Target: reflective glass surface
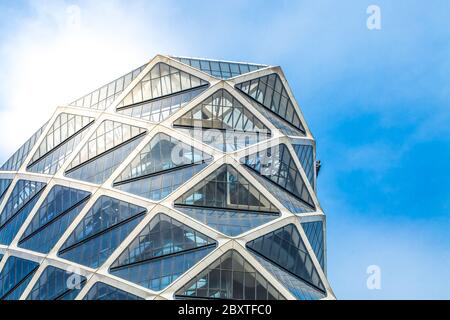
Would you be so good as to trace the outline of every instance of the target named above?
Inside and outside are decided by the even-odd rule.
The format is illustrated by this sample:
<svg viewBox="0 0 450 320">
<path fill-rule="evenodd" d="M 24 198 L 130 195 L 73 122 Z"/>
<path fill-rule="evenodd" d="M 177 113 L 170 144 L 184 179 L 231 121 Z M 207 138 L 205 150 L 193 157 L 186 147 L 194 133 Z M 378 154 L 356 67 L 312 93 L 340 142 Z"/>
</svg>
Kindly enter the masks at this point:
<svg viewBox="0 0 450 320">
<path fill-rule="evenodd" d="M 57 242 L 69 226 L 78 215 L 84 207 L 91 194 L 88 192 L 67 187 L 57 185 L 52 188 L 34 216 L 32 220 L 19 241 L 19 247 L 43 253 L 48 253 Z"/>
<path fill-rule="evenodd" d="M 6 262 L 0 274 L 0 300 L 18 300 L 22 294 L 35 272 L 38 268 L 39 264 L 35 262 L 19 258 L 14 256 L 10 256 Z"/>
<path fill-rule="evenodd" d="M 74 106 L 90 108 L 101 110 L 104 110 L 110 106 L 114 101 L 131 83 L 143 70 L 147 66 L 145 65 L 119 78 L 109 83 L 87 95 L 71 103 L 70 105 Z"/>
<path fill-rule="evenodd" d="M 46 135 L 44 141 L 40 144 L 39 148 L 35 153 L 31 161 L 32 163 L 36 161 L 41 158 L 55 148 L 60 145 L 95 120 L 92 117 L 63 113 L 57 117 L 49 130 Z"/>
<path fill-rule="evenodd" d="M 157 63 L 133 89 L 118 106 L 119 109 L 128 106 L 141 103 L 150 100 L 166 96 L 208 84 L 206 81 L 163 63 Z"/>
<path fill-rule="evenodd" d="M 76 179 L 98 184 L 104 183 L 115 170 L 136 147 L 142 140 L 146 131 L 145 129 L 109 120 L 107 120 L 101 123 L 99 127 L 89 140 L 83 147 L 69 166 L 66 172 L 66 176 Z"/>
<path fill-rule="evenodd" d="M 12 181 L 12 179 L 0 179 L 0 203 L 7 191 Z"/>
<path fill-rule="evenodd" d="M 117 109 L 118 113 L 130 116 L 132 117 L 144 119 L 152 122 L 159 123 L 166 119 L 175 112 L 183 107 L 188 103 L 207 89 L 208 85 L 204 85 L 188 90 L 184 91 L 164 97 L 148 100 L 141 103 L 135 104 Z"/>
<path fill-rule="evenodd" d="M 270 203 L 268 199 L 258 190 L 252 185 L 234 168 L 230 165 L 223 165 L 205 179 L 175 201 L 175 205 L 199 207 L 229 209 L 233 210 L 256 211 L 278 213 L 278 209 Z"/>
<path fill-rule="evenodd" d="M 277 74 L 274 73 L 269 75 L 241 83 L 235 86 L 266 108 L 291 124 L 305 134 L 305 130 L 302 124 L 293 104 L 281 79 Z"/>
<path fill-rule="evenodd" d="M 294 224 L 290 224 L 247 243 L 247 248 L 262 256 L 286 271 L 294 275 L 303 281 L 324 292 L 325 289 L 316 269 L 300 235 Z"/>
<path fill-rule="evenodd" d="M 86 283 L 86 279 L 85 277 L 75 273 L 66 271 L 49 265 L 43 272 L 29 294 L 26 300 L 74 300 Z"/>
<path fill-rule="evenodd" d="M 111 254 L 137 225 L 142 219 L 147 211 L 146 209 L 135 205 L 106 196 L 101 196 L 95 203 L 61 248 L 58 254 L 60 257 L 92 268 L 97 268 L 102 265 Z"/>
<path fill-rule="evenodd" d="M 284 300 L 284 297 L 251 265 L 235 250 L 229 250 L 214 262 L 176 293 L 176 297 L 180 298 L 197 299 L 224 299 L 247 300 Z"/>
<path fill-rule="evenodd" d="M 176 209 L 186 214 L 202 223 L 207 225 L 228 236 L 236 236 L 267 223 L 277 218 L 278 214 L 265 214 L 256 211 L 252 212 L 248 211 L 227 210 L 208 208 L 192 207 L 176 206 Z"/>
<path fill-rule="evenodd" d="M 324 246 L 324 242 L 323 221 L 316 221 L 314 222 L 307 222 L 301 224 L 304 230 L 316 256 L 323 270 L 325 271 L 325 261 Z"/>
<path fill-rule="evenodd" d="M 248 168 L 247 167 L 247 171 L 269 192 L 285 207 L 291 212 L 297 214 L 306 213 L 316 211 L 304 202 L 300 200 L 296 197 L 290 193 L 283 189 L 277 184 L 259 174 L 252 169 Z"/>
<path fill-rule="evenodd" d="M 19 180 L 16 184 L 0 215 L 0 244 L 9 245 L 17 234 L 20 228 L 34 207 L 39 198 L 39 196 L 45 187 L 46 183 L 37 182 L 26 180 Z"/>
<path fill-rule="evenodd" d="M 174 124 L 180 130 L 185 131 L 193 137 L 225 152 L 232 151 L 257 143 L 270 137 L 270 130 L 246 108 L 226 90 L 220 89 L 200 104 L 175 121 Z"/>
<path fill-rule="evenodd" d="M 304 182 L 289 150 L 284 144 L 280 144 L 280 145 L 266 149 L 266 150 L 247 156 L 241 159 L 241 162 L 265 178 L 270 180 L 275 183 L 280 187 L 293 195 L 313 208 L 315 208 L 314 203 Z"/>
<path fill-rule="evenodd" d="M 238 76 L 247 73 L 258 70 L 268 66 L 264 65 L 242 63 L 228 62 L 224 61 L 210 60 L 204 60 L 191 58 L 177 57 L 171 57 L 181 62 L 211 75 L 218 78 L 225 79 Z"/>
<path fill-rule="evenodd" d="M 61 113 L 56 119 L 39 148 L 34 155 L 32 162 L 28 165 L 27 170 L 32 172 L 48 174 L 55 174 L 57 170 L 61 167 L 67 158 L 72 152 L 74 148 L 78 145 L 86 133 L 87 129 L 94 121 L 94 119 L 90 117 L 67 114 L 68 113 Z"/>
<path fill-rule="evenodd" d="M 157 291 L 161 290 L 171 283 L 207 254 L 214 249 L 216 245 L 215 241 L 174 219 L 162 214 L 158 214 L 146 227 L 139 235 L 111 266 L 110 273 L 151 289 Z"/>
<path fill-rule="evenodd" d="M 163 199 L 205 167 L 211 159 L 211 156 L 163 133 L 156 135 L 131 163 L 126 168 L 116 180 L 114 183 L 115 188 L 147 198 L 156 201 Z"/>
<path fill-rule="evenodd" d="M 97 282 L 87 293 L 83 300 L 145 300 L 142 298 L 137 296 L 130 293 L 106 284 L 102 282 Z"/>
<path fill-rule="evenodd" d="M 315 172 L 314 167 L 315 162 L 314 159 L 313 146 L 309 145 L 294 144 L 293 147 L 300 162 L 312 187 L 315 188 L 314 180 L 314 176 Z"/>
<path fill-rule="evenodd" d="M 299 300 L 318 300 L 322 299 L 326 297 L 326 295 L 295 276 L 266 259 L 256 254 L 253 254 L 254 258 L 256 258 L 261 265 L 269 272 L 287 289 Z"/>
</svg>

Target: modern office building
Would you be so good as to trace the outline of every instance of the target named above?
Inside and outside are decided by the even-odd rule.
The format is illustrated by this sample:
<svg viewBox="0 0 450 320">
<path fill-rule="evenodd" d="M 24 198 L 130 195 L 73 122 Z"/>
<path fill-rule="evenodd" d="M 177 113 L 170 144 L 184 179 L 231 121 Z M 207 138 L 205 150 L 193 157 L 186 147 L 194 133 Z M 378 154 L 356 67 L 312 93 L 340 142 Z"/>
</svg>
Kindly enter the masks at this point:
<svg viewBox="0 0 450 320">
<path fill-rule="evenodd" d="M 90 299 L 289 299 L 312 300 L 335 298 L 326 276 L 326 229 L 325 216 L 316 197 L 316 179 L 315 142 L 281 68 L 267 65 L 157 55 L 147 64 L 67 105 L 58 107 L 49 121 L 38 129 L 0 169 L 0 299 Z"/>
</svg>

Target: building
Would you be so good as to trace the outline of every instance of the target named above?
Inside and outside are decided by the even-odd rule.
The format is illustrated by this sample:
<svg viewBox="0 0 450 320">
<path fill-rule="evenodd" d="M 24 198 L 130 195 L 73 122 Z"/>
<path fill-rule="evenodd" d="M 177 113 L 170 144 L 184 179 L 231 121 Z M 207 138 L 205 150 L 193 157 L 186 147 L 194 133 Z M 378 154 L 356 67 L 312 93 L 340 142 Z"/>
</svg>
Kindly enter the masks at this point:
<svg viewBox="0 0 450 320">
<path fill-rule="evenodd" d="M 325 216 L 316 197 L 315 142 L 281 69 L 273 66 L 157 55 L 149 63 L 65 106 L 58 107 L 50 120 L 37 131 L 0 169 L 0 299 L 198 299 L 217 298 L 240 299 L 335 299 L 326 276 Z"/>
</svg>

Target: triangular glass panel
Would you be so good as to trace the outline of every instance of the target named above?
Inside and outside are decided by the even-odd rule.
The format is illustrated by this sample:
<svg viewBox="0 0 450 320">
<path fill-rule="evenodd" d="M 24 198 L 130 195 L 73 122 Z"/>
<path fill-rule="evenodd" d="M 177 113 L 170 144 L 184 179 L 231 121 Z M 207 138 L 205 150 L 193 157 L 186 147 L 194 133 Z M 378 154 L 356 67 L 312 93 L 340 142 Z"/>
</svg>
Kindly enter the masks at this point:
<svg viewBox="0 0 450 320">
<path fill-rule="evenodd" d="M 38 268 L 39 264 L 35 262 L 19 258 L 14 256 L 10 256 L 6 262 L 0 274 L 0 300 L 18 300 L 31 280 L 32 277 Z"/>
<path fill-rule="evenodd" d="M 132 90 L 117 107 L 120 109 L 138 104 L 151 100 L 199 87 L 209 85 L 206 81 L 163 63 L 157 63 Z"/>
<path fill-rule="evenodd" d="M 144 208 L 106 196 L 101 196 L 95 203 L 61 248 L 57 254 L 62 258 L 93 268 L 97 268 L 103 264 L 112 253 L 136 226 L 143 218 L 147 210 Z"/>
<path fill-rule="evenodd" d="M 323 284 L 301 237 L 294 224 L 290 224 L 247 243 L 247 248 L 267 259 L 274 264 L 320 291 L 325 292 L 325 288 Z"/>
<path fill-rule="evenodd" d="M 38 131 L 34 133 L 32 137 L 27 140 L 2 166 L 0 169 L 0 171 L 18 171 L 22 165 L 25 159 L 28 155 L 34 146 L 44 130 L 48 123 L 41 127 Z"/>
<path fill-rule="evenodd" d="M 116 180 L 114 183 L 114 187 L 120 190 L 144 197 L 154 201 L 158 201 L 166 197 L 180 186 L 190 179 L 197 173 L 206 167 L 208 163 L 212 160 L 211 156 L 195 148 L 165 134 L 159 133 L 148 143 L 140 153 L 126 168 Z"/>
<path fill-rule="evenodd" d="M 106 284 L 102 282 L 97 282 L 92 287 L 83 299 L 84 300 L 105 300 L 109 301 L 113 300 L 115 301 L 120 300 L 118 301 L 133 300 L 144 300 L 144 299 L 128 292 L 124 291 L 112 286 Z"/>
<path fill-rule="evenodd" d="M 65 175 L 71 178 L 98 184 L 104 183 L 117 168 L 142 140 L 145 135 L 146 130 L 142 128 L 109 120 L 107 120 L 101 123 L 99 127 L 89 140 L 83 147 L 69 166 Z"/>
<path fill-rule="evenodd" d="M 309 242 L 322 268 L 325 273 L 325 259 L 324 246 L 324 242 L 323 221 L 315 221 L 313 222 L 305 222 L 301 224 L 305 232 Z"/>
<path fill-rule="evenodd" d="M 290 152 L 286 145 L 280 143 L 280 145 L 266 149 L 266 150 L 249 155 L 241 159 L 241 163 L 245 164 L 249 168 L 253 170 L 260 175 L 276 184 L 283 189 L 314 209 L 315 207 L 314 203 L 312 199 Z"/>
<path fill-rule="evenodd" d="M 179 206 L 198 207 L 217 209 L 248 211 L 252 212 L 254 211 L 270 213 L 278 213 L 279 211 L 261 192 L 247 181 L 235 168 L 230 165 L 223 165 L 190 190 L 175 201 L 175 204 Z"/>
<path fill-rule="evenodd" d="M 148 100 L 141 103 L 123 107 L 117 110 L 118 113 L 137 118 L 143 119 L 151 122 L 158 123 L 162 122 L 174 113 L 188 104 L 192 100 L 206 90 L 208 86 L 204 85 L 205 86 L 196 87 L 192 89 L 183 91 L 164 97 Z"/>
<path fill-rule="evenodd" d="M 176 206 L 176 209 L 206 225 L 207 225 L 226 235 L 234 237 L 267 223 L 279 217 L 279 214 L 266 214 L 256 211 L 252 212 L 248 211 L 228 210 L 196 207 Z"/>
<path fill-rule="evenodd" d="M 299 300 L 319 300 L 325 298 L 327 294 L 325 294 L 283 269 L 266 259 L 262 257 L 257 254 L 252 253 L 255 259 L 270 273 L 287 289 Z"/>
<path fill-rule="evenodd" d="M 144 69 L 147 65 L 144 65 L 119 78 L 83 97 L 71 103 L 70 105 L 73 106 L 104 110 L 110 106 L 118 97 Z"/>
<path fill-rule="evenodd" d="M 7 191 L 10 185 L 11 185 L 12 179 L 0 179 L 0 203 Z"/>
<path fill-rule="evenodd" d="M 4 255 L 2 254 L 0 254 L 0 263 Z"/>
<path fill-rule="evenodd" d="M 32 172 L 48 174 L 55 174 L 84 136 L 87 131 L 86 129 L 94 122 L 94 118 L 85 116 L 62 113 L 56 119 L 43 141 L 34 155 L 30 164 L 28 165 L 27 170 Z"/>
<path fill-rule="evenodd" d="M 19 246 L 26 249 L 43 253 L 48 253 L 54 246 L 69 226 L 78 215 L 84 207 L 91 194 L 88 192 L 63 186 L 55 185 L 50 191 L 46 198 L 43 202 L 19 241 Z"/>
<path fill-rule="evenodd" d="M 176 298 L 193 299 L 224 299 L 247 300 L 285 300 L 281 293 L 277 290 L 249 263 L 235 250 L 229 250 L 178 291 L 176 293 Z"/>
<path fill-rule="evenodd" d="M 251 98 L 244 95 L 243 97 L 262 115 L 271 123 L 285 135 L 290 136 L 299 136 L 304 137 L 306 133 L 304 133 L 274 113 L 264 107 Z"/>
<path fill-rule="evenodd" d="M 270 129 L 268 128 L 225 89 L 220 89 L 201 103 L 175 121 L 174 126 L 195 138 L 224 152 L 234 151 L 270 138 L 271 134 Z"/>
<path fill-rule="evenodd" d="M 316 210 L 312 208 L 303 201 L 299 200 L 299 199 L 280 187 L 275 183 L 268 179 L 262 176 L 250 168 L 246 167 L 247 171 L 269 192 L 286 208 L 292 213 L 299 214 L 312 212 Z"/>
<path fill-rule="evenodd" d="M 111 266 L 110 271 L 111 274 L 156 291 L 162 290 L 184 273 L 201 259 L 213 250 L 216 246 L 216 242 L 208 237 L 193 229 L 164 214 L 158 214 Z"/>
<path fill-rule="evenodd" d="M 227 79 L 261 69 L 267 67 L 267 65 L 244 63 L 231 62 L 214 60 L 199 59 L 179 57 L 172 57 L 172 58 L 206 73 L 207 73 L 214 77 L 222 79 Z"/>
<path fill-rule="evenodd" d="M 39 199 L 39 197 L 46 185 L 45 183 L 23 180 L 19 180 L 16 184 L 0 215 L 0 244 L 9 245 L 17 234 L 17 233 Z"/>
<path fill-rule="evenodd" d="M 27 298 L 27 300 L 74 300 L 86 283 L 86 279 L 85 277 L 75 273 L 66 271 L 49 265 L 43 272 L 32 289 Z"/>
<path fill-rule="evenodd" d="M 299 130 L 305 135 L 305 130 L 283 83 L 280 77 L 275 73 L 269 75 L 241 83 L 237 84 L 236 87 L 237 88 L 249 96 L 263 106 Z"/>
<path fill-rule="evenodd" d="M 293 144 L 293 147 L 296 154 L 299 160 L 312 187 L 315 188 L 314 181 L 314 176 L 315 172 L 314 163 L 315 165 L 314 159 L 313 146 L 309 145 Z"/>
</svg>

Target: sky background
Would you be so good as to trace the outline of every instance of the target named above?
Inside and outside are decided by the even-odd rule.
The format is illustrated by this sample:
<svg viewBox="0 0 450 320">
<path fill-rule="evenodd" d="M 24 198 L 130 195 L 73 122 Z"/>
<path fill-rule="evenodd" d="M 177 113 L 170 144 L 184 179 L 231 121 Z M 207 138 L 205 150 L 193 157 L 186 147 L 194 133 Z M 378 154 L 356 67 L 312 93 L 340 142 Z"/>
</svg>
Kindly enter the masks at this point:
<svg viewBox="0 0 450 320">
<path fill-rule="evenodd" d="M 317 156 L 323 163 L 318 182 L 319 199 L 327 215 L 328 229 L 328 277 L 338 299 L 450 299 L 450 2 L 446 0 L 346 1 L 317 0 L 303 1 L 191 1 L 18 1 L 0 0 L 0 159 L 2 163 L 51 116 L 57 105 L 65 104 L 145 63 L 157 53 L 253 62 L 282 66 L 305 117 L 317 141 Z M 366 28 L 367 8 L 372 3 L 381 7 L 382 30 L 370 31 Z M 368 290 L 366 268 L 377 264 L 381 269 L 381 290 Z"/>
</svg>

